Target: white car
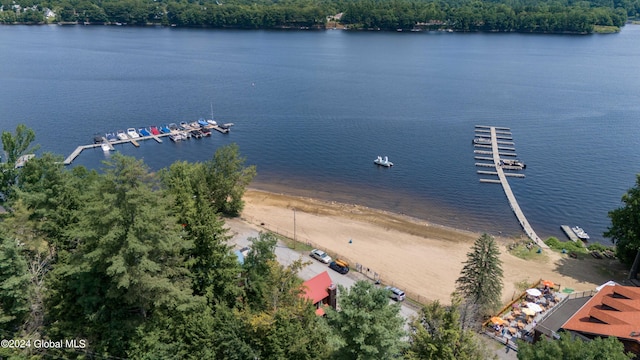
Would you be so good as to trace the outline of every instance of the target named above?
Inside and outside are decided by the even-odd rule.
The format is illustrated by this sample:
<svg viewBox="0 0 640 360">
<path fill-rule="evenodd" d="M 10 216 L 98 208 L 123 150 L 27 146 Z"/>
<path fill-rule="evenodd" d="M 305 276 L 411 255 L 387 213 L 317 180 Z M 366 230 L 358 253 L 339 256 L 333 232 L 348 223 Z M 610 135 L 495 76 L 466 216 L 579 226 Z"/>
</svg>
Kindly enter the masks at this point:
<svg viewBox="0 0 640 360">
<path fill-rule="evenodd" d="M 385 289 L 389 291 L 389 296 L 396 301 L 401 301 L 405 300 L 405 293 L 401 290 L 397 288 L 389 286 L 388 285 Z"/>
<path fill-rule="evenodd" d="M 324 252 L 320 250 L 317 249 L 313 249 L 310 254 L 311 257 L 322 262 L 326 264 L 330 263 L 332 261 L 331 257 Z"/>
</svg>

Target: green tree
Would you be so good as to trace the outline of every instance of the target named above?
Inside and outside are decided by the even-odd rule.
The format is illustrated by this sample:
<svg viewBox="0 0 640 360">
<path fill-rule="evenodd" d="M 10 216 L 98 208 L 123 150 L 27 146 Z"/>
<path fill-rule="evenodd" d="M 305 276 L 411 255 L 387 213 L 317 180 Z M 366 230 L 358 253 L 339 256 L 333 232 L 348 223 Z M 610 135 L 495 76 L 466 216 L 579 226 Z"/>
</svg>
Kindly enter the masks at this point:
<svg viewBox="0 0 640 360">
<path fill-rule="evenodd" d="M 4 155 L 6 161 L 0 164 L 0 193 L 3 193 L 8 196 L 11 186 L 15 184 L 18 171 L 15 168 L 15 164 L 19 157 L 28 152 L 33 152 L 37 150 L 38 146 L 30 147 L 32 142 L 35 140 L 35 135 L 34 131 L 23 124 L 19 124 L 16 128 L 15 135 L 7 131 L 3 131 L 1 136 Z"/>
<path fill-rule="evenodd" d="M 629 279 L 636 279 L 640 265 L 640 173 L 636 177 L 636 182 L 635 186 L 628 190 L 622 197 L 623 206 L 609 212 L 608 215 L 611 221 L 611 225 L 603 236 L 610 238 L 616 246 L 616 256 L 625 264 L 632 267 L 629 273 Z"/>
<path fill-rule="evenodd" d="M 205 179 L 208 186 L 208 198 L 214 205 L 216 211 L 227 215 L 236 216 L 241 212 L 244 204 L 242 198 L 247 186 L 256 175 L 255 166 L 244 167 L 245 158 L 240 157 L 237 144 L 231 144 L 218 149 L 215 154 L 213 159 L 204 164 Z"/>
<path fill-rule="evenodd" d="M 258 238 L 249 238 L 252 244 L 249 252 L 244 262 L 243 267 L 246 297 L 246 301 L 252 309 L 259 310 L 266 310 L 269 306 L 262 301 L 266 298 L 269 291 L 268 284 L 268 278 L 270 270 L 270 263 L 275 261 L 275 247 L 277 243 L 277 239 L 273 233 L 260 233 Z"/>
<path fill-rule="evenodd" d="M 409 343 L 410 347 L 405 357 L 408 360 L 414 360 L 431 359 L 435 360 L 484 359 L 490 358 L 484 349 L 478 342 L 473 332 L 462 328 L 458 307 L 460 300 L 455 298 L 451 306 L 444 306 L 436 301 L 424 306 L 416 319 L 412 320 Z"/>
<path fill-rule="evenodd" d="M 602 338 L 598 337 L 590 341 L 584 341 L 578 338 L 573 338 L 568 332 L 562 332 L 558 340 L 554 340 L 544 339 L 533 344 L 518 340 L 518 360 L 551 360 L 555 359 L 572 360 L 597 360 L 601 359 L 616 360 L 626 360 L 635 357 L 631 354 L 625 354 L 624 349 L 624 345 L 614 337 Z"/>
<path fill-rule="evenodd" d="M 108 355 L 124 356 L 138 327 L 157 312 L 168 312 L 188 305 L 192 299 L 189 273 L 184 264 L 183 254 L 191 247 L 189 241 L 180 238 L 179 227 L 170 215 L 170 205 L 164 193 L 158 190 L 159 184 L 141 161 L 115 154 L 106 165 L 105 172 L 86 193 L 82 206 L 77 211 L 78 222 L 69 229 L 69 236 L 78 244 L 67 257 L 58 263 L 52 274 L 48 302 L 51 322 L 50 333 L 53 338 L 85 338 L 96 352 Z"/>
<path fill-rule="evenodd" d="M 334 330 L 340 341 L 340 345 L 334 357 L 338 359 L 349 359 L 353 360 L 368 359 L 387 359 L 398 357 L 402 352 L 406 344 L 402 339 L 406 335 L 403 329 L 404 319 L 399 315 L 400 304 L 390 304 L 388 294 L 385 289 L 378 288 L 366 281 L 358 281 L 349 289 L 339 286 L 340 296 L 338 300 L 340 311 L 327 310 L 328 323 Z"/>
<path fill-rule="evenodd" d="M 29 313 L 30 307 L 30 277 L 27 268 L 27 264 L 17 240 L 0 233 L 0 334 L 3 339 L 17 338 L 21 327 Z"/>
<path fill-rule="evenodd" d="M 456 281 L 456 291 L 464 300 L 469 305 L 478 309 L 478 316 L 487 316 L 497 309 L 501 303 L 501 297 L 503 285 L 503 273 L 501 265 L 500 254 L 498 247 L 493 237 L 484 234 L 475 241 L 471 252 L 467 254 L 467 260 L 464 264 L 460 277 Z"/>
</svg>

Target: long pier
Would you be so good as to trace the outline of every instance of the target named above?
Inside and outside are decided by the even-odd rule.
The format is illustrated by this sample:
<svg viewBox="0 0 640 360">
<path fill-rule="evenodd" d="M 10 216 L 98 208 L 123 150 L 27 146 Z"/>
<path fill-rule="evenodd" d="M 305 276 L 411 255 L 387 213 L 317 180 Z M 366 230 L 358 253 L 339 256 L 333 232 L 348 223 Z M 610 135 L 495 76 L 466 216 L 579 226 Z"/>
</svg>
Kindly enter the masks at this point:
<svg viewBox="0 0 640 360">
<path fill-rule="evenodd" d="M 490 127 L 493 157 L 493 161 L 499 180 L 508 199 L 510 206 L 527 236 L 542 248 L 547 249 L 549 248 L 535 232 L 529 223 L 521 209 L 511 189 L 506 176 L 501 166 L 500 155 L 498 149 L 498 138 L 496 134 L 496 127 Z"/>
</svg>

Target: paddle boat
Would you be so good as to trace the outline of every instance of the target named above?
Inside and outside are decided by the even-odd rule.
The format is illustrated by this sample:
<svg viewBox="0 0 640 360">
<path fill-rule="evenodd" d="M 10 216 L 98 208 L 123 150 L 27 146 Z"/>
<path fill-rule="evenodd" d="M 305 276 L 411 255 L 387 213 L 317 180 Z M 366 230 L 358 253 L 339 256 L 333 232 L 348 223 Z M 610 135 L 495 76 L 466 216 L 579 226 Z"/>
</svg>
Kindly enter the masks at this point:
<svg viewBox="0 0 640 360">
<path fill-rule="evenodd" d="M 150 129 L 151 134 L 154 135 L 159 135 L 161 133 L 159 129 L 155 126 L 151 126 Z"/>
<path fill-rule="evenodd" d="M 374 163 L 380 166 L 386 167 L 390 167 L 393 166 L 393 163 L 389 161 L 387 156 L 384 157 L 384 159 L 380 156 L 378 156 L 374 161 Z"/>
<path fill-rule="evenodd" d="M 139 134 L 144 137 L 152 135 L 151 134 L 151 132 L 145 128 L 139 128 L 138 131 Z"/>
</svg>

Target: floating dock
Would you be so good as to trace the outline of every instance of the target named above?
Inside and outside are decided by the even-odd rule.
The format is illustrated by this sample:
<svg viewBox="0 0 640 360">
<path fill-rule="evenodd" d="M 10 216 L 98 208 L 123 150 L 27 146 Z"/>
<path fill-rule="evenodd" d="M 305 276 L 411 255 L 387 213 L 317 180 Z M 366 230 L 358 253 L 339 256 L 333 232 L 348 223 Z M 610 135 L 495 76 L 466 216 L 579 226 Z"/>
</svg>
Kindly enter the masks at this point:
<svg viewBox="0 0 640 360">
<path fill-rule="evenodd" d="M 171 135 L 171 133 L 162 133 L 157 135 L 142 136 L 138 138 L 130 138 L 122 140 L 109 141 L 103 136 L 103 143 L 96 143 L 88 145 L 82 145 L 77 147 L 63 162 L 64 165 L 69 165 L 81 154 L 83 150 L 101 147 L 104 142 L 108 145 L 110 150 L 115 150 L 113 145 L 125 143 L 129 143 L 138 148 L 140 145 L 138 141 L 142 141 L 152 139 L 159 143 L 163 142 L 162 137 Z M 226 123 L 221 125 L 211 125 L 205 126 L 205 128 L 212 129 L 224 134 L 229 133 L 230 127 L 234 125 L 233 123 Z"/>
<path fill-rule="evenodd" d="M 508 132 L 509 141 L 511 138 L 510 129 L 506 128 L 485 126 L 476 126 L 476 132 L 480 131 L 489 130 L 491 137 L 491 151 L 474 150 L 474 154 L 492 155 L 493 163 L 476 163 L 475 166 L 486 167 L 493 167 L 496 171 L 489 171 L 479 170 L 478 174 L 498 176 L 498 179 L 479 179 L 483 183 L 498 183 L 502 185 L 505 194 L 509 202 L 510 206 L 526 235 L 541 248 L 548 249 L 548 247 L 535 232 L 529 223 L 521 209 L 512 191 L 508 182 L 507 177 L 524 177 L 524 174 L 514 173 L 504 173 L 505 166 L 501 165 L 501 156 L 516 156 L 515 152 L 513 153 L 504 153 L 499 151 L 499 139 L 504 139 L 506 135 L 504 133 Z M 508 167 L 514 170 L 522 170 L 518 167 Z M 487 160 L 483 156 L 482 159 L 478 160 Z M 500 136 L 497 135 L 500 131 Z"/>
<path fill-rule="evenodd" d="M 572 229 L 567 225 L 561 225 L 561 228 L 565 234 L 566 234 L 569 239 L 575 242 L 580 243 L 580 240 Z"/>
</svg>

